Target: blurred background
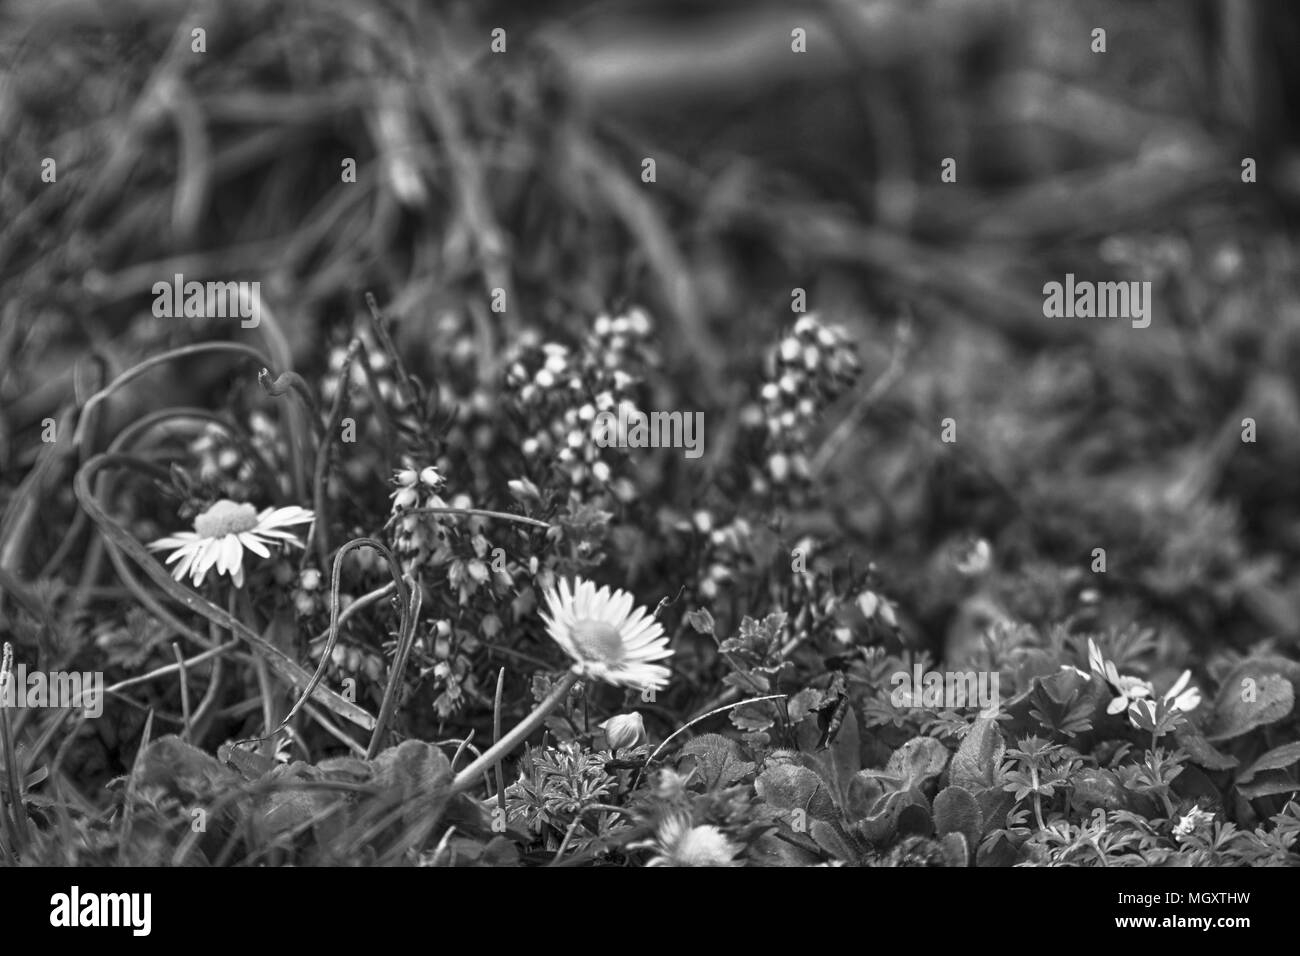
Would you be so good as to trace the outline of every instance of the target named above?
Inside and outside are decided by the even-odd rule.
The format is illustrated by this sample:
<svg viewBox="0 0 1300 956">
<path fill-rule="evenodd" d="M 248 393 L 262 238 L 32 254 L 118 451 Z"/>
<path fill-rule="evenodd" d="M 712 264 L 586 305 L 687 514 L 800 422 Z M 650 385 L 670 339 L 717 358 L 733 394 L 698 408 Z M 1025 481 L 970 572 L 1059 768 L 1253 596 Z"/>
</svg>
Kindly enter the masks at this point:
<svg viewBox="0 0 1300 956">
<path fill-rule="evenodd" d="M 528 337 L 579 337 L 599 312 L 638 303 L 654 317 L 661 364 L 649 384 L 657 407 L 705 410 L 712 484 L 662 474 L 663 508 L 724 507 L 732 490 L 721 472 L 747 453 L 737 434 L 768 345 L 793 324 L 792 289 L 856 341 L 864 374 L 827 415 L 810 460 L 815 482 L 781 518 L 783 535 L 837 536 L 878 562 L 912 635 L 951 651 L 999 616 L 1047 622 L 1069 614 L 1160 622 L 1188 646 L 1300 637 L 1300 416 L 1296 378 L 1300 325 L 1292 228 L 1300 201 L 1296 66 L 1300 10 L 1284 1 L 818 0 L 814 2 L 564 2 L 494 3 L 13 0 L 0 6 L 0 496 L 26 480 L 45 481 L 41 514 L 9 515 L 0 568 L 31 573 L 75 507 L 65 482 L 36 475 L 41 425 L 147 354 L 201 339 L 250 336 L 232 325 L 153 317 L 151 285 L 174 274 L 259 282 L 289 364 L 311 377 L 327 373 L 331 343 L 347 341 L 370 290 L 399 323 L 399 348 L 455 402 L 495 389 L 508 347 Z M 1082 278 L 1152 281 L 1155 304 L 1149 329 L 1114 320 L 1044 318 L 1041 286 L 1070 272 Z M 208 407 L 233 393 L 225 364 L 182 362 L 117 403 L 104 433 L 163 403 Z M 980 537 L 991 543 L 992 572 L 957 574 L 951 555 Z M 1088 573 L 1095 547 L 1107 549 L 1107 576 Z M 1257 421 L 1258 443 L 1240 442 L 1244 417 Z M 958 423 L 955 445 L 938 440 L 945 417 Z M 1242 183 L 1242 158 L 1256 160 L 1257 182 Z M 42 181 L 43 159 L 56 160 L 57 180 Z M 956 182 L 940 181 L 944 160 L 955 160 Z M 491 310 L 493 290 L 505 290 L 507 310 Z M 342 181 L 345 160 L 356 160 L 356 182 Z"/>
</svg>

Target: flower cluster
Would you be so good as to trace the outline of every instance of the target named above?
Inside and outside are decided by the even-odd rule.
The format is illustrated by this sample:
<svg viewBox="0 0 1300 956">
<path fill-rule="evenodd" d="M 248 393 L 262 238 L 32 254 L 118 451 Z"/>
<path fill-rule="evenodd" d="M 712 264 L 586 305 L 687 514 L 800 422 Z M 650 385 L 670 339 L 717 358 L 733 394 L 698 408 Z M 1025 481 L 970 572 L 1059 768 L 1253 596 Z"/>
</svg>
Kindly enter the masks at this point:
<svg viewBox="0 0 1300 956">
<path fill-rule="evenodd" d="M 209 422 L 189 444 L 189 452 L 196 459 L 198 476 L 201 481 L 215 488 L 224 496 L 237 500 L 246 499 L 254 495 L 258 475 L 255 460 L 239 447 L 226 428 Z M 252 449 L 279 475 L 283 475 L 289 456 L 288 446 L 278 425 L 261 410 L 253 410 L 248 417 L 248 436 Z M 282 482 L 281 492 L 288 492 L 288 480 Z"/>
<path fill-rule="evenodd" d="M 1167 713 L 1175 711 L 1185 714 L 1195 709 L 1202 702 L 1198 688 L 1189 687 L 1190 671 L 1184 671 L 1172 687 L 1157 701 L 1153 700 L 1154 688 L 1149 682 L 1137 677 L 1119 674 L 1114 663 L 1105 659 L 1096 643 L 1090 638 L 1088 642 L 1090 670 L 1103 679 L 1113 695 L 1106 712 L 1115 715 L 1127 711 L 1131 722 L 1140 729 L 1150 729 Z"/>
<path fill-rule="evenodd" d="M 445 566 L 449 585 L 458 594 L 459 602 L 464 605 L 480 586 L 491 584 L 503 589 L 514 585 L 504 549 L 494 547 L 486 535 L 486 521 L 481 516 L 422 512 L 418 509 L 438 508 L 467 510 L 474 506 L 466 494 L 456 494 L 449 503 L 439 494 L 446 482 L 435 467 L 429 466 L 418 471 L 409 465 L 395 473 L 394 482 L 397 487 L 392 494 L 392 521 L 395 526 L 394 547 L 404 572 L 413 573 L 424 567 L 439 568 Z"/>
<path fill-rule="evenodd" d="M 635 309 L 614 319 L 604 315 L 595 320 L 592 331 L 578 351 L 553 341 L 522 348 L 508 364 L 506 384 L 524 420 L 526 433 L 520 445 L 528 460 L 556 461 L 575 492 L 583 496 L 602 497 L 611 489 L 619 499 L 628 500 L 633 492 L 630 482 L 616 478 L 617 456 L 609 449 L 602 448 L 594 441 L 594 423 L 601 412 L 616 412 L 621 404 L 636 408 L 634 390 L 640 379 L 636 373 L 651 361 L 649 346 L 651 323 L 645 312 Z"/>
<path fill-rule="evenodd" d="M 416 428 L 416 420 L 399 387 L 392 361 L 376 341 L 368 323 L 358 321 L 354 333 L 363 346 L 364 366 L 361 359 L 353 363 L 349 377 L 353 392 L 349 399 L 351 411 L 363 414 L 372 409 L 375 393 L 399 423 L 409 428 Z M 335 343 L 328 349 L 327 370 L 320 382 L 321 398 L 326 403 L 332 403 L 341 386 L 343 371 L 348 352 L 348 343 Z M 378 435 L 379 424 L 375 415 L 364 415 L 370 422 Z"/>
<path fill-rule="evenodd" d="M 813 428 L 824 409 L 853 384 L 860 371 L 860 363 L 853 345 L 841 327 L 822 323 L 814 314 L 800 316 L 793 330 L 780 341 L 768 357 L 767 377 L 760 391 L 760 414 L 767 430 L 766 476 L 756 479 L 756 490 L 764 490 L 769 482 L 777 486 L 808 479 L 809 471 L 806 450 Z"/>
<path fill-rule="evenodd" d="M 391 515 L 395 521 L 394 547 L 404 572 L 411 573 L 426 565 L 444 564 L 450 554 L 450 523 L 445 515 L 409 513 L 421 508 L 448 508 L 448 503 L 438 494 L 446 481 L 432 465 L 419 470 L 409 466 L 396 471 L 393 479 L 397 489 L 392 493 Z"/>
</svg>

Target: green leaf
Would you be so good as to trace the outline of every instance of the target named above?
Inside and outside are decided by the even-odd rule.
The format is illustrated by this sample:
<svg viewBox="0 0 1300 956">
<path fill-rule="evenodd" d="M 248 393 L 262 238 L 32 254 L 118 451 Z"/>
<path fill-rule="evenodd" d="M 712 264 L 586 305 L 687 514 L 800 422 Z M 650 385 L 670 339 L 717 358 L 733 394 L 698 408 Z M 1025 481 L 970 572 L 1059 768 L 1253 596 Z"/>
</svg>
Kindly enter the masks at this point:
<svg viewBox="0 0 1300 956">
<path fill-rule="evenodd" d="M 1128 804 L 1127 792 L 1114 773 L 1106 769 L 1086 767 L 1079 771 L 1072 780 L 1074 786 L 1073 797 L 1075 805 L 1086 812 L 1098 807 L 1108 810 L 1125 809 Z"/>
<path fill-rule="evenodd" d="M 935 829 L 939 835 L 952 834 L 962 834 L 968 843 L 972 845 L 978 841 L 983 831 L 984 822 L 981 809 L 974 795 L 960 786 L 949 786 L 938 794 L 933 803 L 933 814 Z M 963 855 L 963 866 L 966 859 Z"/>
<path fill-rule="evenodd" d="M 946 865 L 950 867 L 965 867 L 969 865 L 970 859 L 970 842 L 965 834 L 961 832 L 950 832 L 943 835 L 939 841 L 944 853 Z"/>
<path fill-rule="evenodd" d="M 939 740 L 931 737 L 915 737 L 905 743 L 892 754 L 886 765 L 885 774 L 901 779 L 901 790 L 919 789 L 939 776 L 947 765 L 950 753 Z"/>
<path fill-rule="evenodd" d="M 1295 694 L 1292 684 L 1284 677 L 1275 673 L 1243 672 L 1237 682 L 1225 682 L 1216 698 L 1214 714 L 1205 737 L 1211 741 L 1231 739 L 1242 735 L 1258 727 L 1274 723 L 1288 715 L 1293 710 Z"/>
<path fill-rule="evenodd" d="M 1240 775 L 1237 781 L 1239 786 L 1252 780 L 1258 773 L 1271 770 L 1282 770 L 1295 764 L 1300 761 L 1300 742 L 1293 742 L 1273 749 L 1260 756 L 1255 762 Z"/>
<path fill-rule="evenodd" d="M 856 864 L 858 860 L 858 855 L 839 827 L 833 823 L 822 820 L 813 820 L 809 826 L 809 834 L 820 847 L 833 857 L 849 864 Z"/>
<path fill-rule="evenodd" d="M 737 729 L 747 732 L 758 732 L 766 730 L 775 724 L 775 709 L 772 701 L 763 701 L 755 703 L 751 702 L 734 708 L 729 712 L 730 720 Z"/>
<path fill-rule="evenodd" d="M 775 808 L 785 810 L 805 810 L 809 818 L 836 821 L 839 813 L 829 792 L 817 772 L 787 762 L 767 767 L 755 782 L 755 790 L 760 799 Z"/>
<path fill-rule="evenodd" d="M 1208 770 L 1217 771 L 1232 769 L 1239 765 L 1239 760 L 1232 755 L 1224 754 L 1207 741 L 1200 729 L 1189 720 L 1184 720 L 1176 730 L 1175 736 L 1179 744 L 1189 755 L 1192 762 Z"/>
<path fill-rule="evenodd" d="M 1264 797 L 1300 791 L 1300 783 L 1282 770 L 1263 770 L 1258 773 L 1250 783 L 1243 784 L 1238 783 L 1237 789 L 1240 794 L 1248 799 L 1258 799 Z"/>
<path fill-rule="evenodd" d="M 930 824 L 930 807 L 923 794 L 915 790 L 898 790 L 881 797 L 866 816 L 856 824 L 856 831 L 870 843 L 877 844 L 888 842 L 905 833 L 928 831 Z"/>
<path fill-rule="evenodd" d="M 681 756 L 693 758 L 696 771 L 708 791 L 731 785 L 756 769 L 756 764 L 746 758 L 737 742 L 719 734 L 704 734 L 689 741 L 682 747 Z"/>
<path fill-rule="evenodd" d="M 450 761 L 440 749 L 425 741 L 407 740 L 378 754 L 371 763 L 374 769 L 373 782 L 381 791 L 404 804 L 402 816 L 403 822 L 409 824 L 439 815 L 446 802 L 446 792 L 453 777 Z"/>
<path fill-rule="evenodd" d="M 171 793 L 192 798 L 223 792 L 238 785 L 239 777 L 209 754 L 183 741 L 178 736 L 168 735 L 153 741 L 138 761 L 134 783 L 136 787 L 147 786 L 161 787 Z"/>
<path fill-rule="evenodd" d="M 827 749 L 813 756 L 827 784 L 832 788 L 839 806 L 847 806 L 850 784 L 861 767 L 860 740 L 858 723 L 853 710 L 849 707 L 837 734 Z"/>
<path fill-rule="evenodd" d="M 990 717 L 981 717 L 974 722 L 953 758 L 950 773 L 950 782 L 976 794 L 981 790 L 1001 788 L 1001 767 L 1005 754 L 1005 743 L 995 720 Z"/>
</svg>

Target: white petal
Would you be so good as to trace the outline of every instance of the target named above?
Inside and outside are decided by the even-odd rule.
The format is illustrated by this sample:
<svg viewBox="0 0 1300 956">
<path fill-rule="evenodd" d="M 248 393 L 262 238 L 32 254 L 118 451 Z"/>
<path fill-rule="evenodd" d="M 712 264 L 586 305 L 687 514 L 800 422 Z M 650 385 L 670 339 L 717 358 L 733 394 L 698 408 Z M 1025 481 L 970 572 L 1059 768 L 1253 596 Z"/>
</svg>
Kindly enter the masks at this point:
<svg viewBox="0 0 1300 956">
<path fill-rule="evenodd" d="M 146 545 L 149 550 L 161 550 L 189 545 L 198 540 L 199 536 L 194 532 L 179 532 L 176 534 L 158 539 Z"/>
<path fill-rule="evenodd" d="M 255 534 L 244 532 L 238 535 L 240 542 L 253 553 L 263 558 L 268 558 L 271 554 L 264 544 L 259 540 Z"/>
<path fill-rule="evenodd" d="M 232 575 L 241 566 L 243 551 L 239 538 L 234 533 L 224 537 L 222 544 L 222 556 L 225 567 L 225 573 Z"/>
</svg>

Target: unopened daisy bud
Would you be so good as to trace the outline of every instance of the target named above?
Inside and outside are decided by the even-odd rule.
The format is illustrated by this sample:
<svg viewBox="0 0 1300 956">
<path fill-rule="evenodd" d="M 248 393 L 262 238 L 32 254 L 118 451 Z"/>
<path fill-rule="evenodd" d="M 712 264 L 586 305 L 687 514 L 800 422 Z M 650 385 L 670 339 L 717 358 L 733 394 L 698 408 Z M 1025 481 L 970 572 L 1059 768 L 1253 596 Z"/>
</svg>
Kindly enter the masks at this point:
<svg viewBox="0 0 1300 956">
<path fill-rule="evenodd" d="M 794 394 L 798 389 L 798 381 L 794 376 L 787 373 L 780 378 L 778 382 L 779 388 L 783 391 L 789 394 Z"/>
<path fill-rule="evenodd" d="M 319 571 L 313 568 L 309 568 L 304 570 L 300 573 L 299 580 L 300 587 L 306 590 L 315 590 L 319 588 L 321 583 L 321 575 Z"/>
<path fill-rule="evenodd" d="M 637 746 L 647 740 L 643 719 L 640 713 L 634 713 L 615 715 L 599 725 L 604 729 L 611 751 L 616 751 Z"/>
<path fill-rule="evenodd" d="M 294 596 L 294 605 L 297 612 L 300 616 L 309 616 L 315 611 L 315 600 L 309 595 L 305 593 L 299 593 Z"/>
<path fill-rule="evenodd" d="M 536 456 L 539 450 L 539 443 L 535 438 L 529 437 L 522 442 L 521 449 L 522 453 L 528 457 L 532 457 Z"/>
<path fill-rule="evenodd" d="M 598 461 L 592 464 L 592 473 L 596 480 L 602 483 L 608 483 L 611 476 L 611 472 L 608 464 L 603 461 Z"/>
<path fill-rule="evenodd" d="M 801 349 L 798 340 L 794 338 L 787 338 L 781 341 L 779 348 L 779 354 L 782 361 L 792 363 L 796 361 L 799 357 Z"/>
<path fill-rule="evenodd" d="M 567 366 L 567 362 L 565 356 L 561 354 L 552 354 L 547 357 L 544 368 L 553 375 L 557 376 L 563 374 Z"/>
<path fill-rule="evenodd" d="M 780 390 L 776 383 L 770 382 L 766 382 L 763 386 L 760 394 L 763 400 L 769 402 L 774 402 L 778 400 L 780 396 Z"/>
<path fill-rule="evenodd" d="M 555 375 L 548 370 L 544 368 L 537 372 L 534 377 L 534 381 L 537 386 L 544 389 L 549 389 L 553 387 L 556 381 Z"/>
<path fill-rule="evenodd" d="M 642 309 L 635 309 L 628 313 L 629 325 L 633 333 L 639 337 L 645 337 L 649 335 L 651 330 L 651 322 L 647 314 Z"/>
<path fill-rule="evenodd" d="M 603 337 L 609 335 L 611 328 L 611 319 L 605 315 L 601 315 L 595 319 L 594 326 L 594 330 L 597 335 Z"/>
</svg>

